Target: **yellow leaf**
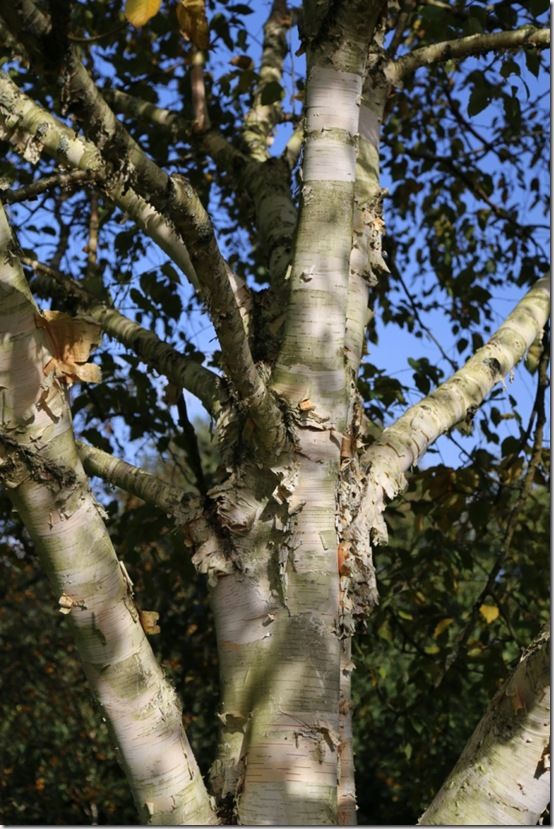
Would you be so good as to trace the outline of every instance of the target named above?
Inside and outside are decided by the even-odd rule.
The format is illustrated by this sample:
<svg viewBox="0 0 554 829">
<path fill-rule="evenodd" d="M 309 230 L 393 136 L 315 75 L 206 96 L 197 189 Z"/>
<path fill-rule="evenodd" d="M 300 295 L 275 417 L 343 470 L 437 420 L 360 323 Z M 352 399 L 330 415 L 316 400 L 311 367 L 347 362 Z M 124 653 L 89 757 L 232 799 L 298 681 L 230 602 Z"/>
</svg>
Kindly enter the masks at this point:
<svg viewBox="0 0 554 829">
<path fill-rule="evenodd" d="M 142 26 L 158 13 L 161 5 L 161 0 L 126 0 L 125 11 L 125 16 L 130 23 L 136 27 Z"/>
<path fill-rule="evenodd" d="M 434 655 L 440 652 L 440 648 L 436 645 L 433 645 L 435 644 L 424 647 L 424 652 L 429 655 Z"/>
<path fill-rule="evenodd" d="M 209 30 L 205 10 L 205 0 L 181 0 L 176 8 L 179 27 L 184 37 L 200 50 L 206 50 L 209 46 Z"/>
<path fill-rule="evenodd" d="M 433 637 L 437 638 L 453 623 L 454 619 L 450 617 L 448 617 L 439 621 L 436 626 L 434 630 Z"/>
<path fill-rule="evenodd" d="M 498 618 L 499 614 L 499 610 L 497 606 L 484 604 L 480 606 L 480 612 L 488 624 L 490 624 Z"/>
</svg>

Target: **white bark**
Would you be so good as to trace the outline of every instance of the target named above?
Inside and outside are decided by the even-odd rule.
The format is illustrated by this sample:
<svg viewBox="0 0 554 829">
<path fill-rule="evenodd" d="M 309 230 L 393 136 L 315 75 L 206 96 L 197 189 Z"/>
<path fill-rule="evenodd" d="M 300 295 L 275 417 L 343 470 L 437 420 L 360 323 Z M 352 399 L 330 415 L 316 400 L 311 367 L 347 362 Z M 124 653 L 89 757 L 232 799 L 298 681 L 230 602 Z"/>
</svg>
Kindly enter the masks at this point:
<svg viewBox="0 0 554 829">
<path fill-rule="evenodd" d="M 550 700 L 549 631 L 544 631 L 523 656 L 511 677 L 495 696 L 482 720 L 478 725 L 451 774 L 419 821 L 419 825 L 535 825 L 548 804 L 550 796 Z"/>
<path fill-rule="evenodd" d="M 151 824 L 205 824 L 217 822 L 182 725 L 181 712 L 173 689 L 165 680 L 144 633 L 132 595 L 132 589 L 117 558 L 101 516 L 101 509 L 93 498 L 77 454 L 65 391 L 54 371 L 44 372 L 53 356 L 50 343 L 28 289 L 15 250 L 15 244 L 4 213 L 0 207 L 0 380 L 2 421 L 0 427 L 0 477 L 34 542 L 62 609 L 67 615 L 89 682 L 112 731 L 142 820 Z"/>
</svg>

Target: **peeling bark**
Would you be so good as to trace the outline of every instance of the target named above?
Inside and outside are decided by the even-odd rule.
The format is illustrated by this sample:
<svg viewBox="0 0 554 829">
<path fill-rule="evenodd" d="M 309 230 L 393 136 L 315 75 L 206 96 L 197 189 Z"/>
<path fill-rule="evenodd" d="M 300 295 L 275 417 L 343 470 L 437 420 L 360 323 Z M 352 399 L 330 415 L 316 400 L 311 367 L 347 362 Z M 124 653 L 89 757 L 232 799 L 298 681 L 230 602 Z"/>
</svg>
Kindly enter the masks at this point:
<svg viewBox="0 0 554 829">
<path fill-rule="evenodd" d="M 527 350 L 542 332 L 550 310 L 550 279 L 544 276 L 523 298 L 489 342 L 475 353 L 465 366 L 423 400 L 410 408 L 391 426 L 385 429 L 379 437 L 365 452 L 361 461 L 365 480 L 356 515 L 345 533 L 345 537 L 355 558 L 366 562 L 372 560 L 371 544 L 382 544 L 387 542 L 387 532 L 383 514 L 387 501 L 395 497 L 407 484 L 405 473 L 416 464 L 427 449 L 439 436 L 477 410 L 490 390 L 521 360 Z M 364 609 L 369 603 L 363 592 L 359 596 L 359 613 L 363 616 Z"/>
</svg>

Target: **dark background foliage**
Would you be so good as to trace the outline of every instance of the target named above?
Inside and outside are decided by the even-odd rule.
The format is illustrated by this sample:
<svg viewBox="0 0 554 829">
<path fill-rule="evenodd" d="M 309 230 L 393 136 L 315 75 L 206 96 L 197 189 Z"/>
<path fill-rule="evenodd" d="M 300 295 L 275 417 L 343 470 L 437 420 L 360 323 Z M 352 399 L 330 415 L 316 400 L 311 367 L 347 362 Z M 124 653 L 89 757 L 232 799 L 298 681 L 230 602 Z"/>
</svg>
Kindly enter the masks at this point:
<svg viewBox="0 0 554 829">
<path fill-rule="evenodd" d="M 524 376 L 532 398 L 522 411 L 509 388 L 498 388 L 476 418 L 448 437 L 450 468 L 435 453 L 412 476 L 409 490 L 387 513 L 391 543 L 376 553 L 381 602 L 354 646 L 355 724 L 360 823 L 414 823 L 452 766 L 493 693 L 547 617 L 549 451 L 537 437 L 545 406 L 543 369 Z M 374 311 L 360 383 L 368 415 L 379 425 L 429 390 L 485 340 L 508 308 L 547 267 L 548 151 L 545 52 L 525 49 L 420 71 L 392 96 L 382 144 L 389 273 L 374 291 Z M 71 639 L 24 531 L 3 496 L 0 502 L 2 597 L 0 619 L 2 822 L 20 824 L 133 824 L 136 815 L 105 726 L 89 695 Z M 51 192 L 10 209 L 22 247 L 46 263 L 61 269 L 182 349 L 217 368 L 218 355 L 210 327 L 196 300 L 181 286 L 178 274 L 113 206 L 86 190 Z M 162 633 L 150 641 L 182 698 L 185 721 L 202 770 L 207 771 L 213 755 L 218 692 L 214 632 L 204 583 L 195 576 L 183 539 L 158 512 L 137 500 L 94 487 L 107 510 L 114 543 L 134 582 L 139 607 L 159 611 Z M 163 383 L 123 348 L 106 341 L 94 361 L 102 363 L 104 382 L 72 393 L 76 428 L 81 437 L 130 460 L 138 458 L 156 472 L 189 490 L 194 487 L 184 416 L 164 400 Z M 69 31 L 79 38 L 103 37 L 82 45 L 84 59 L 102 88 L 114 87 L 190 115 L 190 50 L 178 32 L 171 3 L 139 31 L 122 22 L 122 2 L 71 2 Z M 127 120 L 130 131 L 166 170 L 186 174 L 209 206 L 226 251 L 237 271 L 255 288 L 264 288 L 268 265 L 253 233 L 252 205 L 195 141 L 169 136 L 147 122 Z M 210 119 L 225 136 L 235 141 L 256 80 L 256 69 L 229 63 L 236 54 L 258 56 L 263 3 L 212 2 L 207 3 L 211 40 L 206 80 L 211 91 Z M 545 24 L 548 2 L 427 2 L 411 4 L 398 54 L 423 44 L 479 32 Z M 45 75 L 33 73 L 5 44 L 0 56 L 22 89 L 60 115 L 60 88 Z M 53 170 L 48 159 L 33 168 L 2 145 L 1 184 L 15 190 Z M 290 130 L 301 114 L 303 87 L 301 58 L 286 60 L 283 105 Z M 402 373 L 392 373 L 387 361 L 395 355 L 380 347 L 390 330 L 413 335 Z M 215 475 L 216 455 L 206 422 L 197 423 L 205 474 Z M 89 257 L 90 220 L 98 210 L 99 248 L 95 260 Z M 52 307 L 76 310 L 61 296 L 55 296 Z M 29 269 L 30 282 L 41 296 L 41 283 Z"/>
</svg>

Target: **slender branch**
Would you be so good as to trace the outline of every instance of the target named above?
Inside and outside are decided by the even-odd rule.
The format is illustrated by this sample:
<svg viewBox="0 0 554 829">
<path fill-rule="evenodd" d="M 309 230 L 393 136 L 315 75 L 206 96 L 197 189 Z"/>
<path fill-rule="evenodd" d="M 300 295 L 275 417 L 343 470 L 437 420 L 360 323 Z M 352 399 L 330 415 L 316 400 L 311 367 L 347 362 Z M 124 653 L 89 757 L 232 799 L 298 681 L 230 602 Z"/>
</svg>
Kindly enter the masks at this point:
<svg viewBox="0 0 554 829">
<path fill-rule="evenodd" d="M 459 368 L 454 360 L 448 356 L 441 343 L 435 336 L 430 328 L 426 325 L 421 317 L 420 312 L 415 299 L 408 287 L 400 270 L 396 264 L 393 256 L 390 255 L 391 251 L 391 245 L 389 244 L 387 252 L 389 253 L 388 262 L 391 272 L 396 280 L 399 282 L 406 296 L 421 330 L 424 331 L 437 348 L 442 357 L 451 367 L 455 371 Z"/>
<path fill-rule="evenodd" d="M 205 495 L 207 492 L 207 488 L 203 470 L 198 442 L 196 432 L 188 416 L 186 401 L 184 395 L 180 393 L 177 403 L 180 424 L 185 445 L 185 449 L 188 461 L 194 477 L 199 492 Z"/>
<path fill-rule="evenodd" d="M 127 27 L 127 21 L 125 21 L 103 33 L 101 33 L 87 37 L 72 34 L 68 34 L 68 40 L 74 43 L 85 44 L 95 43 L 103 39 L 114 35 L 123 30 Z"/>
<path fill-rule="evenodd" d="M 287 0 L 273 0 L 271 11 L 264 28 L 264 41 L 258 83 L 254 92 L 253 106 L 246 115 L 243 133 L 243 139 L 252 157 L 260 161 L 266 160 L 269 156 L 268 148 L 274 128 L 281 121 L 281 105 L 279 100 L 269 104 L 263 104 L 264 91 L 269 84 L 280 84 L 284 59 L 287 52 L 286 34 L 292 22 L 292 18 L 287 8 Z"/>
<path fill-rule="evenodd" d="M 59 187 L 63 190 L 69 192 L 87 182 L 90 178 L 88 171 L 82 170 L 72 170 L 71 172 L 65 173 L 56 173 L 52 175 L 44 177 L 16 190 L 9 189 L 1 190 L 0 195 L 3 202 L 10 204 L 35 199 L 37 196 L 54 188 Z"/>
<path fill-rule="evenodd" d="M 211 505 L 206 499 L 189 495 L 177 488 L 140 468 L 114 457 L 101 449 L 76 440 L 77 451 L 86 472 L 137 496 L 161 509 L 174 520 L 177 526 L 184 530 L 187 543 L 197 548 L 191 560 L 198 572 L 207 574 L 209 579 L 215 574 L 219 576 L 233 572 L 235 567 L 228 543 L 208 515 L 206 507 Z"/>
<path fill-rule="evenodd" d="M 94 283 L 98 266 L 97 262 L 98 240 L 100 226 L 100 222 L 98 204 L 98 193 L 93 191 L 90 198 L 89 233 L 86 248 L 87 258 L 86 281 L 89 285 Z"/>
<path fill-rule="evenodd" d="M 362 467 L 365 472 L 365 480 L 354 519 L 345 532 L 345 541 L 349 546 L 353 561 L 371 562 L 372 554 L 370 543 L 382 544 L 387 542 L 387 530 L 383 515 L 387 499 L 392 499 L 407 486 L 406 471 L 415 465 L 433 442 L 457 423 L 475 412 L 493 386 L 513 368 L 543 329 L 549 314 L 550 298 L 550 280 L 545 276 L 535 284 L 493 336 L 459 371 L 420 402 L 411 407 L 392 425 L 384 430 L 374 443 L 362 455 Z"/>
<path fill-rule="evenodd" d="M 488 34 L 477 34 L 457 39 L 437 43 L 419 48 L 395 61 L 389 62 L 385 69 L 385 73 L 390 83 L 397 86 L 405 77 L 421 67 L 431 65 L 453 59 L 461 59 L 474 55 L 481 55 L 492 50 L 514 49 L 523 46 L 533 46 L 539 48 L 548 48 L 550 44 L 550 29 L 542 29 L 532 26 L 524 26 L 517 30 L 497 32 Z"/>
<path fill-rule="evenodd" d="M 86 135 L 95 142 L 112 175 L 118 175 L 124 186 L 131 186 L 163 215 L 169 218 L 186 244 L 214 325 L 228 371 L 241 399 L 249 402 L 254 421 L 260 419 L 256 411 L 262 400 L 265 414 L 271 407 L 269 394 L 254 364 L 240 312 L 229 277 L 230 270 L 219 249 L 212 224 L 196 192 L 187 180 L 180 176 L 170 177 L 146 155 L 115 116 L 84 67 L 75 48 L 69 45 L 58 66 L 64 77 L 64 92 Z M 17 0 L 14 14 L 3 12 L 15 35 L 21 37 L 31 54 L 42 53 L 41 46 L 54 36 L 54 27 L 31 0 Z M 277 407 L 273 404 L 273 420 L 281 419 Z"/>
<path fill-rule="evenodd" d="M 452 158 L 445 156 L 437 156 L 422 150 L 406 150 L 406 154 L 415 159 L 424 159 L 432 162 L 449 170 L 454 176 L 463 181 L 470 192 L 477 198 L 483 201 L 498 218 L 508 222 L 518 229 L 533 227 L 533 225 L 525 225 L 520 223 L 511 215 L 509 211 L 496 204 L 479 184 L 472 176 L 457 166 Z"/>
<path fill-rule="evenodd" d="M 304 139 L 304 125 L 301 119 L 296 126 L 284 149 L 282 158 L 284 158 L 290 170 L 292 170 L 297 162 L 301 151 Z"/>
<path fill-rule="evenodd" d="M 158 106 L 122 91 L 111 87 L 104 87 L 102 91 L 104 98 L 119 112 L 127 116 L 153 124 L 162 129 L 174 140 L 193 140 L 198 141 L 214 160 L 219 169 L 232 173 L 244 166 L 248 160 L 244 154 L 225 139 L 223 135 L 212 126 L 207 130 L 196 135 L 193 130 L 193 121 L 183 116 L 179 112 Z"/>
<path fill-rule="evenodd" d="M 202 133 L 210 129 L 210 121 L 207 106 L 205 82 L 203 65 L 204 59 L 203 53 L 197 49 L 192 59 L 191 78 L 191 85 L 192 101 L 194 117 L 192 128 L 194 133 Z"/>
<path fill-rule="evenodd" d="M 294 164 L 293 155 L 299 153 L 304 129 L 300 126 L 294 134 L 295 140 L 291 139 L 289 151 L 282 159 L 270 158 L 264 162 L 249 158 L 231 144 L 213 127 L 195 136 L 192 130 L 192 123 L 175 111 L 162 108 L 118 90 L 105 89 L 104 94 L 117 110 L 129 116 L 148 121 L 167 131 L 174 140 L 181 139 L 196 140 L 213 159 L 219 170 L 231 175 L 239 188 L 245 190 L 252 199 L 259 236 L 260 247 L 266 255 L 273 285 L 278 286 L 283 282 L 290 260 L 293 236 L 296 224 L 296 209 L 291 197 L 289 179 L 290 169 Z"/>
<path fill-rule="evenodd" d="M 396 52 L 402 41 L 406 27 L 417 5 L 417 0 L 406 0 L 401 4 L 401 8 L 398 14 L 394 29 L 394 33 L 388 51 L 391 61 L 394 57 Z"/>
<path fill-rule="evenodd" d="M 19 90 L 8 75 L 0 72 L 0 136 L 11 143 L 15 150 L 27 160 L 36 164 L 43 150 L 62 165 L 85 171 L 128 216 L 135 221 L 140 228 L 150 236 L 192 282 L 197 285 L 197 279 L 186 247 L 170 222 L 163 217 L 131 188 L 127 188 L 121 181 L 108 175 L 109 171 L 96 146 L 91 142 L 77 137 L 73 131 Z"/>
<path fill-rule="evenodd" d="M 183 491 L 141 468 L 128 463 L 92 445 L 77 440 L 76 444 L 80 458 L 88 475 L 100 477 L 107 483 L 112 484 L 128 492 L 157 507 L 175 520 L 178 525 L 184 525 L 198 517 L 198 513 L 203 511 L 204 506 L 200 498 L 186 495 Z"/>
<path fill-rule="evenodd" d="M 61 287 L 65 294 L 77 298 L 81 304 L 87 308 L 87 315 L 99 324 L 105 332 L 134 352 L 148 365 L 166 377 L 177 386 L 188 389 L 199 399 L 210 413 L 215 414 L 225 399 L 219 378 L 212 372 L 194 360 L 183 355 L 170 345 L 158 338 L 156 334 L 144 328 L 118 311 L 101 302 L 89 291 L 69 277 L 31 257 L 22 256 L 21 261 Z"/>
</svg>

